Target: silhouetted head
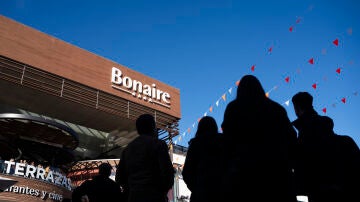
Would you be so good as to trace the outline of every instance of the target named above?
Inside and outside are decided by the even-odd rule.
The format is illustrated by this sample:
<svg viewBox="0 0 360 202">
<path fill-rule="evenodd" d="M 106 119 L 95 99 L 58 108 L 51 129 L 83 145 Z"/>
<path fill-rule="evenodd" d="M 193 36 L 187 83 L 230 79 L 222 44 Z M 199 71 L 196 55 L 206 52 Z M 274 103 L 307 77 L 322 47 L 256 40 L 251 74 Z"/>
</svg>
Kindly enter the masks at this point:
<svg viewBox="0 0 360 202">
<path fill-rule="evenodd" d="M 109 177 L 111 173 L 112 167 L 109 163 L 103 163 L 99 165 L 99 175 L 100 175 L 104 176 Z"/>
<path fill-rule="evenodd" d="M 136 128 L 139 135 L 148 135 L 155 136 L 156 132 L 156 125 L 155 120 L 153 116 L 149 114 L 143 114 L 138 117 L 136 121 Z"/>
<path fill-rule="evenodd" d="M 242 78 L 237 89 L 237 98 L 235 99 L 255 100 L 260 100 L 266 98 L 264 89 L 263 88 L 260 82 L 255 76 L 251 75 L 246 75 L 242 77 Z"/>
<path fill-rule="evenodd" d="M 308 112 L 313 111 L 313 97 L 307 92 L 299 92 L 292 97 L 292 101 L 296 115 L 299 117 L 303 115 L 304 113 Z"/>
<path fill-rule="evenodd" d="M 214 118 L 210 116 L 204 116 L 199 122 L 196 134 L 195 133 L 195 137 L 203 137 L 210 134 L 214 134 L 218 133 L 218 127 L 216 122 Z"/>
</svg>

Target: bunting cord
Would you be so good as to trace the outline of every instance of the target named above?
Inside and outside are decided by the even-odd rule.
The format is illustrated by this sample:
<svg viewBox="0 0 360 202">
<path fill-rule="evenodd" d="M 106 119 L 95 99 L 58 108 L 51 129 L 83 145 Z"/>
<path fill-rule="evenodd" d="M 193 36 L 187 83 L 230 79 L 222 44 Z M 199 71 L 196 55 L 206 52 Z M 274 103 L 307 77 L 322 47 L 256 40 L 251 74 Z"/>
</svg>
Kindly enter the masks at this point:
<svg viewBox="0 0 360 202">
<path fill-rule="evenodd" d="M 321 57 L 327 55 L 328 51 L 335 47 L 343 46 L 344 39 L 345 41 L 344 33 L 341 33 L 337 36 L 341 36 L 343 38 L 337 37 L 330 42 L 332 43 L 326 43 L 329 45 L 326 47 L 321 49 L 321 56 L 317 56 L 309 57 L 307 61 L 308 65 L 312 66 L 316 66 Z M 300 68 L 297 68 L 295 73 L 289 74 L 285 74 L 282 77 L 283 82 L 279 83 L 275 85 L 266 92 L 266 96 L 269 97 L 271 92 L 276 91 L 284 85 L 288 85 L 294 83 L 301 74 L 302 73 Z M 236 89 L 240 82 L 239 80 L 235 82 L 235 85 L 233 85 L 218 98 L 214 104 L 211 104 L 209 108 L 202 114 L 207 117 L 208 113 L 214 113 L 215 107 L 219 107 L 220 103 L 227 103 L 229 97 L 235 93 L 232 93 L 233 89 Z M 195 135 L 192 131 L 200 120 L 202 116 L 196 120 L 198 121 L 193 122 L 192 127 L 189 127 L 184 131 L 180 134 L 174 142 L 176 144 L 183 143 L 185 136 L 186 136 L 187 141 Z M 359 91 L 354 91 L 351 95 L 345 96 L 340 99 L 332 103 L 331 106 L 336 107 L 337 104 L 341 103 L 345 104 L 353 96 L 357 96 Z M 297 28 L 302 22 L 304 18 L 302 17 L 296 17 L 296 22 L 289 26 L 288 30 L 290 33 L 294 32 Z M 338 75 L 342 75 L 343 71 L 348 66 L 342 65 L 338 66 L 331 71 Z M 266 55 L 272 55 L 274 50 L 276 47 L 274 43 L 271 43 L 266 49 Z M 250 66 L 250 73 L 254 73 L 257 68 L 256 64 L 260 64 L 261 60 L 256 63 Z M 311 83 L 311 89 L 316 90 L 322 82 L 317 82 Z M 290 99 L 286 99 L 287 100 L 281 104 L 284 106 L 290 106 Z M 327 113 L 328 105 L 326 105 L 320 110 L 325 114 Z M 304 12 L 306 13 L 311 12 L 314 8 L 311 4 L 308 9 Z M 348 28 L 346 32 L 350 37 L 352 34 L 352 28 Z M 327 81 L 326 76 L 324 76 L 324 81 Z"/>
</svg>

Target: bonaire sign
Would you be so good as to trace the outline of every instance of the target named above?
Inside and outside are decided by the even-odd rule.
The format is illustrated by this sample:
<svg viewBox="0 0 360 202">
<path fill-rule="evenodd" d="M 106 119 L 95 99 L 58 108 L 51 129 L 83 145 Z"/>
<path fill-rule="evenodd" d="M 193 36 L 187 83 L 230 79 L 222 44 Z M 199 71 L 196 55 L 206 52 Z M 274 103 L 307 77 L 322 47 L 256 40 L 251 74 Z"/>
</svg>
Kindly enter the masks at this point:
<svg viewBox="0 0 360 202">
<path fill-rule="evenodd" d="M 112 71 L 111 78 L 112 88 L 119 90 L 132 95 L 133 96 L 148 102 L 151 103 L 157 104 L 164 107 L 170 108 L 170 103 L 171 97 L 169 93 L 157 88 L 157 87 L 155 83 L 150 84 L 146 84 L 140 81 L 133 79 L 127 75 L 123 75 L 123 73 L 119 68 L 113 67 L 112 66 Z"/>
</svg>

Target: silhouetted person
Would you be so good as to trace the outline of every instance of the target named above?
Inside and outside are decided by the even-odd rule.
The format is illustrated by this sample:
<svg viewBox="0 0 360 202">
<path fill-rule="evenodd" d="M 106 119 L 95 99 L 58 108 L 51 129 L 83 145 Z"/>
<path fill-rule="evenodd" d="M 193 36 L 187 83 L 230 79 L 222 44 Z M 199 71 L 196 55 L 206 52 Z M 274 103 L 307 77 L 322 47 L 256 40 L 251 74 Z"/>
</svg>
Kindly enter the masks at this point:
<svg viewBox="0 0 360 202">
<path fill-rule="evenodd" d="M 314 109 L 312 104 L 313 98 L 308 92 L 299 92 L 293 96 L 292 100 L 295 112 L 298 118 L 293 123 L 298 131 L 298 151 L 297 164 L 295 171 L 297 182 L 298 195 L 307 195 L 310 202 L 336 202 L 360 201 L 360 199 L 357 193 L 360 189 L 359 183 L 360 179 L 360 151 L 353 139 L 348 136 L 344 136 L 336 135 L 333 131 L 334 124 L 332 119 L 326 116 L 320 116 Z"/>
<path fill-rule="evenodd" d="M 221 154 L 222 150 L 220 136 L 217 124 L 214 118 L 209 116 L 204 116 L 199 122 L 195 137 L 190 140 L 182 174 L 184 181 L 191 192 L 190 202 L 217 202 L 222 201 L 220 195 L 219 189 L 222 173 L 221 169 L 223 165 L 221 162 L 222 155 Z"/>
<path fill-rule="evenodd" d="M 225 168 L 222 191 L 226 201 L 235 201 L 258 202 L 268 201 L 285 202 L 292 202 L 296 201 L 296 197 L 294 189 L 293 172 L 296 138 L 296 133 L 288 117 L 285 109 L 277 103 L 266 97 L 265 92 L 260 82 L 255 76 L 249 75 L 245 75 L 240 81 L 237 91 L 237 97 L 227 105 L 224 115 L 222 126 L 225 144 L 225 157 L 227 164 L 224 164 Z"/>
<path fill-rule="evenodd" d="M 136 121 L 136 126 L 139 136 L 129 143 L 122 153 L 118 169 L 116 175 L 116 181 L 124 188 L 128 195 L 128 202 L 164 202 L 168 201 L 167 197 L 167 193 L 173 185 L 174 181 L 174 168 L 173 168 L 165 141 L 159 140 L 156 128 L 156 124 L 153 116 L 148 114 L 140 115 Z"/>
<path fill-rule="evenodd" d="M 103 163 L 99 165 L 99 171 L 98 175 L 91 180 L 87 180 L 74 190 L 72 194 L 72 202 L 86 202 L 88 201 L 93 202 L 112 201 L 116 202 L 120 202 L 124 201 L 122 197 L 122 193 L 120 187 L 116 182 L 109 178 L 111 173 L 112 167 L 109 163 Z"/>
</svg>

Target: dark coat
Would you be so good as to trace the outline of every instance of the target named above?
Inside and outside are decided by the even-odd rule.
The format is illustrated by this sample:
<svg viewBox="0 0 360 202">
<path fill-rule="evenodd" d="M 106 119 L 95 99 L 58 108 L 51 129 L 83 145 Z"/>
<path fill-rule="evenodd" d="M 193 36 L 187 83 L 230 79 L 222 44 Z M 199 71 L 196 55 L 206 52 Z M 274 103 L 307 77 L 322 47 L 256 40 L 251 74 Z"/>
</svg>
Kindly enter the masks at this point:
<svg viewBox="0 0 360 202">
<path fill-rule="evenodd" d="M 126 147 L 122 153 L 119 166 L 116 175 L 116 180 L 125 190 L 128 194 L 129 202 L 150 202 L 154 201 L 158 202 L 167 201 L 167 192 L 172 188 L 174 181 L 174 169 L 171 162 L 167 146 L 165 142 L 154 137 L 146 135 L 140 135 Z"/>
<path fill-rule="evenodd" d="M 216 202 L 221 201 L 219 186 L 221 186 L 221 177 L 223 173 L 221 169 L 223 167 L 222 160 L 222 145 L 221 138 L 219 134 L 208 134 L 208 136 L 202 137 L 195 137 L 190 141 L 189 146 L 182 173 L 183 179 L 187 186 L 191 192 L 190 202 Z"/>
<path fill-rule="evenodd" d="M 92 180 L 88 180 L 84 181 L 81 185 L 74 190 L 72 196 L 72 201 L 75 202 L 80 202 L 81 200 L 81 196 L 87 195 L 89 199 L 89 201 L 94 202 L 111 201 L 118 202 L 122 202 L 124 201 L 120 187 L 117 183 L 108 177 L 99 175 L 100 176 L 95 176 Z"/>
<path fill-rule="evenodd" d="M 229 103 L 226 108 L 222 125 L 223 132 L 225 140 L 225 154 L 224 158 L 228 162 L 225 166 L 227 170 L 224 172 L 223 191 L 227 201 L 239 201 L 241 200 L 251 202 L 270 201 L 285 202 L 296 201 L 293 179 L 293 174 L 292 169 L 294 166 L 296 138 L 296 133 L 290 121 L 284 108 L 277 103 L 267 98 L 260 98 L 265 95 L 259 95 L 259 98 L 252 99 L 247 97 L 235 100 Z"/>
<path fill-rule="evenodd" d="M 308 195 L 310 200 L 315 202 L 322 201 L 332 202 L 339 201 L 345 202 L 352 201 L 360 201 L 357 191 L 360 190 L 359 182 L 360 178 L 360 151 L 353 139 L 348 136 L 344 136 L 336 135 L 333 131 L 333 122 L 329 117 L 323 116 L 319 116 L 314 110 L 305 114 L 293 122 L 294 126 L 299 130 L 297 164 L 295 170 L 298 187 L 298 193 L 302 195 Z"/>
</svg>

